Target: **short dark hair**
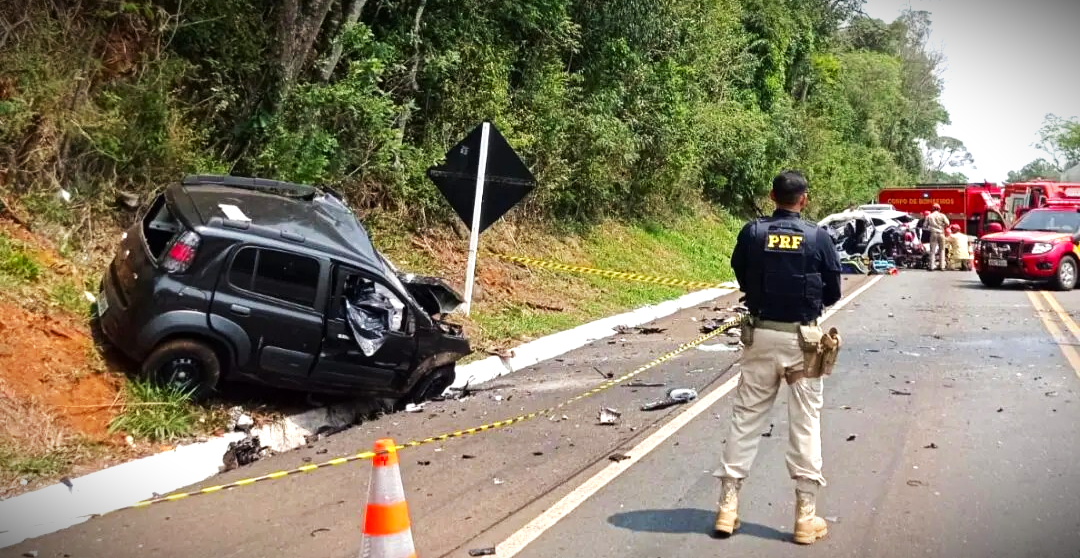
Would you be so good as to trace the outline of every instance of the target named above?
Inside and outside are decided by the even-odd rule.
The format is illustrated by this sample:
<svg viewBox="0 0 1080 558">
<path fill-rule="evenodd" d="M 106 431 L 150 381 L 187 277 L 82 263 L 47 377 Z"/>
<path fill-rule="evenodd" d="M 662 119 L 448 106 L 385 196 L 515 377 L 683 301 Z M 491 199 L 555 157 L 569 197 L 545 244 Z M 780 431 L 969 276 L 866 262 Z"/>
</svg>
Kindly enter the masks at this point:
<svg viewBox="0 0 1080 558">
<path fill-rule="evenodd" d="M 799 171 L 791 170 L 786 170 L 775 176 L 772 182 L 772 190 L 776 202 L 781 205 L 792 205 L 798 202 L 800 197 L 808 191 L 808 183 L 806 179 Z"/>
</svg>

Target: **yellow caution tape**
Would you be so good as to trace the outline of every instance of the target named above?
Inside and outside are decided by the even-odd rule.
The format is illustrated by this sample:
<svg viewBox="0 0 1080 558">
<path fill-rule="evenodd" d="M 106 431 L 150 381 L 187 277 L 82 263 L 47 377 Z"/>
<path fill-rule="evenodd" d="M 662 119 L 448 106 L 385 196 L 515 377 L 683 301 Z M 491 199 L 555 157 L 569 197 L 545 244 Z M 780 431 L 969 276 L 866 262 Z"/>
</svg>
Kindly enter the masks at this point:
<svg viewBox="0 0 1080 558">
<path fill-rule="evenodd" d="M 458 438 L 507 427 L 556 412 L 578 401 L 592 396 L 628 380 L 677 356 L 725 332 L 741 325 L 745 317 L 741 316 L 727 319 L 716 329 L 680 346 L 622 376 L 605 381 L 596 387 L 554 406 L 527 414 L 462 430 L 455 431 L 397 445 L 397 451 Z M 189 492 L 177 493 L 162 497 L 145 500 L 107 513 L 113 513 L 128 509 L 144 508 L 156 504 L 175 501 L 198 495 L 213 493 L 266 481 L 314 471 L 357 461 L 372 459 L 377 453 L 368 451 L 329 460 L 321 463 L 305 465 L 294 469 L 279 471 L 255 477 L 238 480 L 227 484 L 212 486 Z"/>
<path fill-rule="evenodd" d="M 617 271 L 596 269 L 588 267 L 569 265 L 523 257 L 492 253 L 491 256 L 505 261 L 522 264 L 528 267 L 535 267 L 560 271 L 596 275 L 609 278 L 656 284 L 675 287 L 699 288 L 703 289 L 712 288 L 723 288 L 730 285 L 726 283 L 714 283 L 685 280 Z"/>
</svg>

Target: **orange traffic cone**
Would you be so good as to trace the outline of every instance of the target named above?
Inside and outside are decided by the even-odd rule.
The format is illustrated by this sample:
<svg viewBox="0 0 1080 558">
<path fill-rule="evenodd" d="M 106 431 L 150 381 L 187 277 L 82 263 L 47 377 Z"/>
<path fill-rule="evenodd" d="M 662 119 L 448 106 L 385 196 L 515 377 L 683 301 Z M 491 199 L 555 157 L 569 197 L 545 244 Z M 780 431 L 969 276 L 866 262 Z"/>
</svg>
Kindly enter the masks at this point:
<svg viewBox="0 0 1080 558">
<path fill-rule="evenodd" d="M 375 442 L 372 472 L 367 503 L 363 519 L 363 531 L 360 558 L 417 558 L 411 532 L 411 525 L 400 472 L 395 442 L 391 439 L 380 439 Z"/>
</svg>

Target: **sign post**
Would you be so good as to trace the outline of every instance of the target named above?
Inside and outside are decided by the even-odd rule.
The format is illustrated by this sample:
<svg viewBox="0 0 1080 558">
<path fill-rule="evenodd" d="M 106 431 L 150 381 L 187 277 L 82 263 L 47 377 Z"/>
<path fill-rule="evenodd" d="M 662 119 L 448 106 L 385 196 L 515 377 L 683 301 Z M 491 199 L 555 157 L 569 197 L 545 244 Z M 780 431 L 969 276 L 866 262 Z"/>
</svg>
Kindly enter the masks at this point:
<svg viewBox="0 0 1080 558">
<path fill-rule="evenodd" d="M 482 127 L 479 156 L 475 186 L 475 193 L 470 231 L 469 249 L 465 283 L 464 304 L 464 312 L 466 316 L 470 315 L 476 264 L 485 181 L 488 154 L 490 123 L 484 122 Z"/>
<path fill-rule="evenodd" d="M 479 235 L 529 194 L 535 186 L 535 178 L 506 140 L 492 123 L 484 121 L 446 153 L 445 163 L 427 169 L 427 175 L 437 187 L 470 231 L 463 310 L 467 316 L 470 312 L 475 280 L 475 269 L 478 252 Z"/>
</svg>

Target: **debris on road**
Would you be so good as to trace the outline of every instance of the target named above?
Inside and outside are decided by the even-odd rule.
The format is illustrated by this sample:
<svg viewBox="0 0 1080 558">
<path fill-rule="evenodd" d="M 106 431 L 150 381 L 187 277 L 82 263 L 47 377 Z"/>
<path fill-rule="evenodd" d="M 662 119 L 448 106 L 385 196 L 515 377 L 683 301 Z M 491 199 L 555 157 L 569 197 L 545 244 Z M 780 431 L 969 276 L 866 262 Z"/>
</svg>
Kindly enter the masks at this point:
<svg viewBox="0 0 1080 558">
<path fill-rule="evenodd" d="M 603 407 L 598 411 L 598 421 L 600 425 L 614 425 L 621 416 L 621 413 L 614 409 Z"/>
<path fill-rule="evenodd" d="M 330 528 L 318 528 L 311 531 L 310 534 L 311 537 L 315 537 L 317 533 L 324 532 L 330 532 Z"/>
<path fill-rule="evenodd" d="M 698 397 L 696 390 L 689 388 L 674 388 L 668 392 L 666 398 L 649 402 L 642 406 L 640 410 L 647 411 L 658 410 L 666 408 L 691 401 Z"/>
<path fill-rule="evenodd" d="M 696 348 L 701 351 L 706 352 L 736 352 L 740 350 L 739 347 L 731 345 L 723 344 L 714 344 L 710 345 L 698 345 Z"/>
<path fill-rule="evenodd" d="M 659 334 L 667 331 L 667 328 L 653 327 L 630 327 L 621 325 L 614 328 L 614 331 L 619 334 L 624 335 L 632 333 L 636 333 L 646 335 Z"/>
<path fill-rule="evenodd" d="M 423 412 L 424 408 L 424 403 L 418 404 L 412 403 L 408 403 L 405 408 L 405 411 L 409 413 L 418 413 Z"/>
<path fill-rule="evenodd" d="M 935 444 L 937 443 L 931 443 L 928 445 L 924 446 L 924 449 L 936 449 L 939 447 Z"/>
<path fill-rule="evenodd" d="M 624 384 L 621 386 L 628 388 L 658 387 L 662 387 L 666 385 L 665 383 L 661 382 L 649 382 L 633 381 Z"/>
<path fill-rule="evenodd" d="M 890 394 L 893 395 L 908 396 L 912 395 L 911 392 L 903 391 L 902 390 L 890 389 Z"/>
<path fill-rule="evenodd" d="M 417 462 L 418 465 L 425 466 L 429 466 L 431 463 L 431 461 L 429 460 L 421 460 Z"/>
<path fill-rule="evenodd" d="M 857 436 L 853 434 L 847 437 L 846 441 L 853 441 L 855 440 Z"/>
<path fill-rule="evenodd" d="M 494 478 L 493 481 L 495 485 L 500 485 L 504 484 L 505 480 L 504 482 L 503 480 L 498 478 Z"/>
<path fill-rule="evenodd" d="M 922 486 L 926 486 L 926 483 L 923 482 L 919 480 L 911 480 L 907 481 L 907 486 L 917 487 Z"/>
<path fill-rule="evenodd" d="M 28 558 L 37 558 L 38 554 L 38 551 L 34 550 L 32 551 L 24 552 L 22 556 Z"/>
<path fill-rule="evenodd" d="M 270 454 L 270 451 L 268 447 L 261 446 L 260 441 L 258 436 L 250 436 L 237 442 L 231 442 L 223 456 L 223 466 L 221 472 L 226 472 L 252 463 Z"/>
<path fill-rule="evenodd" d="M 772 433 L 774 428 L 774 424 L 771 423 L 769 426 L 769 430 L 761 435 L 762 437 L 766 437 L 767 438 L 772 437 Z"/>
<path fill-rule="evenodd" d="M 476 457 L 473 455 L 467 454 L 463 454 L 462 457 L 462 459 L 473 459 Z"/>
<path fill-rule="evenodd" d="M 724 326 L 724 320 L 720 319 L 712 318 L 702 320 L 702 325 L 700 329 L 701 333 L 710 333 Z"/>
<path fill-rule="evenodd" d="M 599 374 L 606 379 L 612 379 L 614 376 L 614 374 L 609 372 L 606 373 L 602 371 L 597 367 L 594 366 L 593 369 L 595 371 Z"/>
<path fill-rule="evenodd" d="M 536 456 L 543 456 L 544 454 L 544 453 L 540 451 L 536 451 L 531 455 Z"/>
<path fill-rule="evenodd" d="M 614 454 L 609 456 L 609 460 L 616 462 L 620 462 L 631 458 L 629 455 L 621 454 Z"/>
<path fill-rule="evenodd" d="M 840 519 L 839 516 L 827 516 L 824 518 L 827 522 L 832 523 L 840 523 Z"/>
<path fill-rule="evenodd" d="M 998 408 L 996 412 L 1000 413 L 1003 412 L 1004 409 L 1002 408 Z"/>
<path fill-rule="evenodd" d="M 1048 391 L 1050 392 L 1046 392 L 1045 395 L 1047 397 L 1055 397 L 1059 394 L 1058 393 L 1057 391 Z"/>
<path fill-rule="evenodd" d="M 495 547 L 490 547 L 486 548 L 474 549 L 469 550 L 469 555 L 473 557 L 486 556 L 492 556 L 496 554 L 496 550 Z"/>
</svg>

